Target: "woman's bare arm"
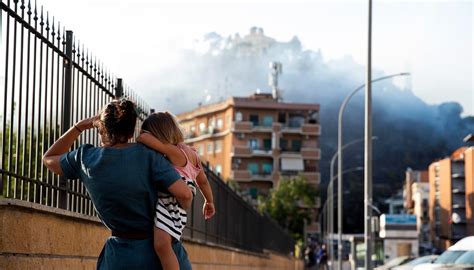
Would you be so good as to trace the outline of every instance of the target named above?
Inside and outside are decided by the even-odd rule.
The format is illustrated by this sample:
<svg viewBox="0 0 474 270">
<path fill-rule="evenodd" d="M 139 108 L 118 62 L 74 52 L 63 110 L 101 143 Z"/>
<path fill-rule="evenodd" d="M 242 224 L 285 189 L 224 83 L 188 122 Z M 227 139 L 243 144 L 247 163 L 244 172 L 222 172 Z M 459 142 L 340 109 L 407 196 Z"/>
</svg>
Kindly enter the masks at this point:
<svg viewBox="0 0 474 270">
<path fill-rule="evenodd" d="M 171 163 L 176 166 L 186 166 L 186 158 L 181 150 L 177 146 L 170 144 L 165 144 L 148 132 L 143 132 L 137 137 L 136 141 L 142 143 L 151 148 L 167 156 Z"/>
<path fill-rule="evenodd" d="M 82 131 L 92 128 L 95 117 L 82 120 L 72 127 L 65 133 L 44 153 L 43 158 L 43 162 L 45 166 L 56 174 L 63 175 L 63 172 L 60 165 L 60 156 L 68 152 L 71 147 Z"/>
</svg>

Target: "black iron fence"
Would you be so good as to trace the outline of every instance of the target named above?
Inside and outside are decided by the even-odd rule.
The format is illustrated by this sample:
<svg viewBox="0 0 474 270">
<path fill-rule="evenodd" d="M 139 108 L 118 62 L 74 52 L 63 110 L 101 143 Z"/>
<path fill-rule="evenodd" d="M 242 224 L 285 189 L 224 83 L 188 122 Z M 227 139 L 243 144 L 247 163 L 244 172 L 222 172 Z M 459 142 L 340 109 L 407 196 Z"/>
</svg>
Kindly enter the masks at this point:
<svg viewBox="0 0 474 270">
<path fill-rule="evenodd" d="M 217 210 L 215 216 L 206 222 L 203 217 L 202 210 L 204 199 L 200 194 L 195 197 L 189 216 L 187 227 L 185 229 L 184 236 L 189 238 L 247 250 L 251 251 L 260 252 L 266 249 L 279 252 L 285 254 L 289 254 L 294 251 L 295 242 L 292 237 L 277 224 L 273 219 L 261 214 L 246 202 L 213 172 L 208 166 L 203 166 L 209 180 L 214 196 L 215 206 Z"/>
<path fill-rule="evenodd" d="M 67 180 L 52 173 L 42 165 L 42 155 L 56 139 L 74 123 L 81 119 L 95 115 L 102 106 L 116 97 L 126 97 L 136 102 L 138 106 L 140 121 L 147 117 L 151 108 L 117 78 L 75 38 L 72 31 L 66 31 L 64 27 L 47 12 L 29 1 L 0 0 L 1 5 L 0 20 L 0 90 L 0 197 L 12 198 L 60 208 L 87 215 L 96 215 L 93 206 L 85 188 L 79 180 Z M 293 250 L 294 240 L 269 218 L 261 215 L 239 197 L 218 177 L 206 168 L 211 185 L 216 198 L 217 215 L 209 221 L 205 221 L 201 212 L 202 204 L 202 196 L 197 196 L 193 205 L 191 217 L 184 236 L 194 239 L 259 252 L 268 249 L 287 254 Z M 97 130 L 88 130 L 76 141 L 75 146 L 85 143 L 99 144 Z"/>
<path fill-rule="evenodd" d="M 148 115 L 149 108 L 143 101 L 110 72 L 81 44 L 75 38 L 72 31 L 67 31 L 41 7 L 32 6 L 30 2 L 1 0 L 1 50 L 2 60 L 0 64 L 1 82 L 0 108 L 1 112 L 1 140 L 0 171 L 2 175 L 0 185 L 3 196 L 66 209 L 85 214 L 94 215 L 93 207 L 84 187 L 78 180 L 66 181 L 46 169 L 41 162 L 42 155 L 56 139 L 74 123 L 81 119 L 95 115 L 102 106 L 117 96 L 127 97 L 137 102 L 141 120 Z M 86 143 L 98 144 L 97 130 L 87 130 L 74 145 Z"/>
</svg>

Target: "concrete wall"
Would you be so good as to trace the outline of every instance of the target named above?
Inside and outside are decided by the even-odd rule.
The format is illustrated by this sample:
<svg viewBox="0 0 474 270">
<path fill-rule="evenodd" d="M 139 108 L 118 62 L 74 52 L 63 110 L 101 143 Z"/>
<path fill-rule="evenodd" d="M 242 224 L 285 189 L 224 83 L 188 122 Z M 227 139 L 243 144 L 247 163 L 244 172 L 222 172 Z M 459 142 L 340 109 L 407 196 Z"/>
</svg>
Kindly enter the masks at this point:
<svg viewBox="0 0 474 270">
<path fill-rule="evenodd" d="M 23 269 L 95 269 L 97 258 L 107 237 L 111 234 L 97 219 L 63 210 L 10 199 L 0 199 L 0 269 L 10 270 Z M 217 269 L 222 270 L 259 269 L 303 269 L 303 262 L 290 257 L 269 253 L 259 254 L 191 241 L 183 241 L 195 270 L 205 269 L 210 270 Z"/>
</svg>

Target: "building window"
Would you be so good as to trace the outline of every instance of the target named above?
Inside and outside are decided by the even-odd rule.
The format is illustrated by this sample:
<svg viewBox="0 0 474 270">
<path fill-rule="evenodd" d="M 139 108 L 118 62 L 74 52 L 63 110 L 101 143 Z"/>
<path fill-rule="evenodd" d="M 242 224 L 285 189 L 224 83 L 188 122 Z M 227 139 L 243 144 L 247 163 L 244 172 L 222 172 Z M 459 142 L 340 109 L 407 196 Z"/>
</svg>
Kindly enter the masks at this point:
<svg viewBox="0 0 474 270">
<path fill-rule="evenodd" d="M 280 112 L 278 115 L 278 122 L 283 124 L 286 123 L 286 113 Z"/>
<path fill-rule="evenodd" d="M 215 127 L 215 123 L 216 125 L 215 120 L 216 122 L 215 118 L 216 117 L 211 117 L 208 121 L 208 126 L 211 127 Z"/>
<path fill-rule="evenodd" d="M 253 175 L 258 174 L 258 164 L 256 163 L 248 163 L 247 168 L 249 172 Z"/>
<path fill-rule="evenodd" d="M 216 128 L 220 130 L 223 129 L 223 125 L 224 125 L 222 118 L 217 118 L 216 124 Z"/>
<path fill-rule="evenodd" d="M 309 117 L 309 123 L 312 124 L 317 124 L 319 119 L 319 115 L 318 112 L 312 112 Z"/>
<path fill-rule="evenodd" d="M 263 142 L 263 149 L 266 151 L 270 151 L 272 147 L 272 140 L 270 139 L 264 139 Z"/>
<path fill-rule="evenodd" d="M 216 141 L 215 144 L 215 153 L 220 153 L 222 150 L 222 141 L 220 140 L 218 141 Z"/>
<path fill-rule="evenodd" d="M 280 141 L 280 147 L 281 151 L 288 151 L 288 140 L 281 138 Z"/>
<path fill-rule="evenodd" d="M 298 115 L 290 115 L 289 120 L 288 126 L 292 128 L 297 128 L 301 127 L 304 123 L 305 119 L 304 116 Z"/>
<path fill-rule="evenodd" d="M 242 113 L 240 112 L 236 112 L 235 117 L 235 121 L 237 122 L 241 122 L 243 119 Z"/>
<path fill-rule="evenodd" d="M 199 126 L 199 130 L 201 134 L 205 133 L 206 131 L 206 124 L 204 123 L 200 123 Z"/>
<path fill-rule="evenodd" d="M 301 140 L 293 140 L 292 143 L 292 151 L 297 152 L 299 152 L 301 150 L 301 146 L 302 144 Z"/>
<path fill-rule="evenodd" d="M 254 126 L 259 126 L 259 116 L 257 115 L 251 115 L 249 116 L 249 120 L 253 125 Z"/>
<path fill-rule="evenodd" d="M 204 153 L 204 149 L 202 148 L 204 148 L 202 144 L 198 144 L 200 145 L 197 145 L 197 151 L 200 156 L 202 156 Z"/>
<path fill-rule="evenodd" d="M 222 166 L 220 164 L 216 164 L 215 169 L 215 173 L 220 174 L 222 173 Z"/>
<path fill-rule="evenodd" d="M 251 198 L 253 199 L 257 199 L 258 195 L 258 189 L 254 187 L 252 187 L 248 189 L 248 192 Z"/>
<path fill-rule="evenodd" d="M 253 150 L 257 150 L 259 147 L 258 140 L 256 139 L 250 139 L 249 142 L 249 148 Z"/>
<path fill-rule="evenodd" d="M 214 149 L 213 148 L 213 142 L 208 142 L 207 145 L 207 152 L 208 154 L 212 154 Z"/>
<path fill-rule="evenodd" d="M 263 126 L 268 127 L 272 127 L 273 123 L 273 118 L 274 117 L 270 116 L 266 115 L 268 116 L 264 116 L 263 121 Z"/>
<path fill-rule="evenodd" d="M 226 115 L 226 123 L 225 124 L 228 129 L 231 125 L 231 115 Z"/>
<path fill-rule="evenodd" d="M 271 163 L 265 163 L 262 165 L 263 173 L 267 175 L 272 173 L 273 169 L 273 164 Z"/>
</svg>

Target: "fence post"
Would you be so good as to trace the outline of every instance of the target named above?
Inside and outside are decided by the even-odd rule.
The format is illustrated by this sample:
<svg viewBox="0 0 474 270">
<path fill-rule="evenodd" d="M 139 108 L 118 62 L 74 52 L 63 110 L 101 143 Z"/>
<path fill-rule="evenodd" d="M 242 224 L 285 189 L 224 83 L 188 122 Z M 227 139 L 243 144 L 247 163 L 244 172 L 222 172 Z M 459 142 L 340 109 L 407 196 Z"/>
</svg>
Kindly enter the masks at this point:
<svg viewBox="0 0 474 270">
<path fill-rule="evenodd" d="M 64 75 L 63 96 L 63 109 L 61 129 L 63 135 L 71 126 L 71 114 L 72 108 L 71 103 L 72 81 L 72 62 L 73 32 L 69 30 L 66 33 L 66 49 L 65 53 L 67 58 L 64 59 L 63 64 Z M 68 205 L 67 195 L 68 180 L 63 176 L 61 176 L 59 182 L 59 192 L 58 207 L 63 209 L 67 209 Z"/>
<path fill-rule="evenodd" d="M 207 179 L 211 178 L 210 177 L 209 161 L 206 161 L 206 167 L 205 174 Z M 208 222 L 207 220 L 203 221 L 205 222 L 205 241 L 207 244 L 208 238 Z"/>
<path fill-rule="evenodd" d="M 117 78 L 117 85 L 115 91 L 116 91 L 115 95 L 115 99 L 116 97 L 117 99 L 122 97 L 123 95 L 123 83 L 122 78 Z"/>
</svg>

